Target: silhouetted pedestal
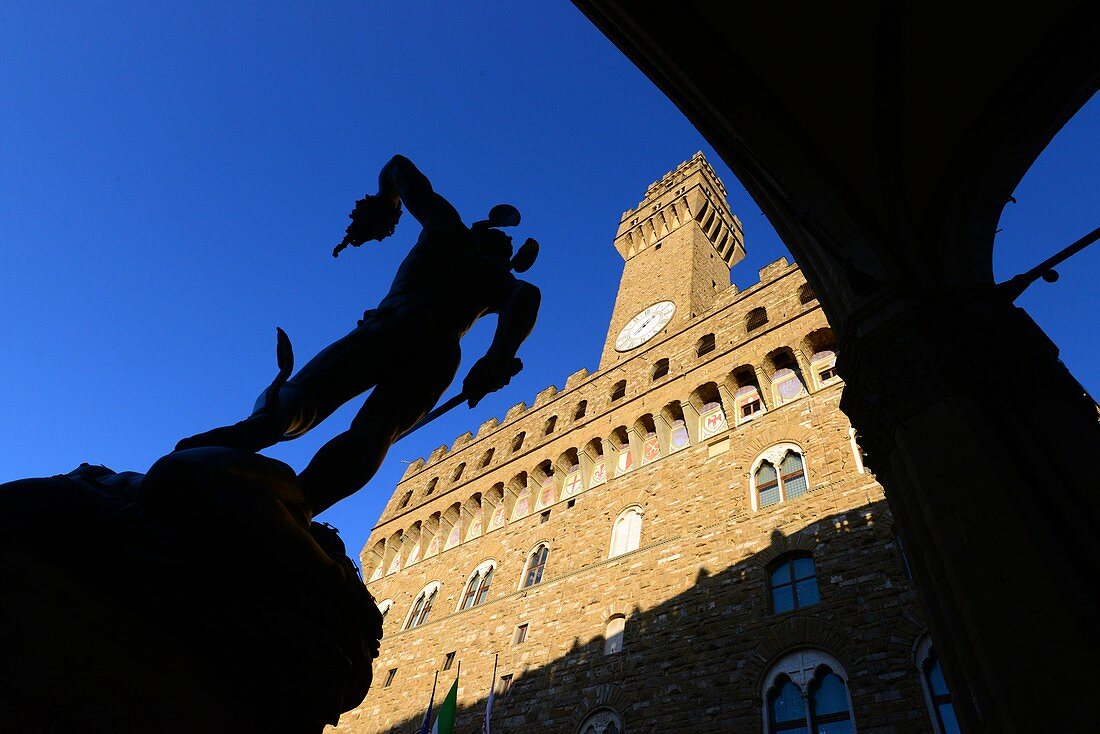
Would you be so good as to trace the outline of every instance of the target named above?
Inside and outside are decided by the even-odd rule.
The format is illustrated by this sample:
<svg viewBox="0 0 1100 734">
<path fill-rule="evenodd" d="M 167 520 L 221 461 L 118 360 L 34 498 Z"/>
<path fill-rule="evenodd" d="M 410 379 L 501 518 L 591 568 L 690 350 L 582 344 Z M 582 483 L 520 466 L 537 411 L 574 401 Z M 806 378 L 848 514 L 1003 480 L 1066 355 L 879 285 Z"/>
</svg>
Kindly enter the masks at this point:
<svg viewBox="0 0 1100 734">
<path fill-rule="evenodd" d="M 0 484 L 0 642 L 0 721 L 5 732 L 318 732 L 364 698 L 371 681 L 371 660 L 377 656 L 382 619 L 333 529 L 308 521 L 294 472 L 283 463 L 243 451 L 209 448 L 175 453 L 159 460 L 146 475 L 116 472 L 86 464 L 66 475 Z"/>
</svg>

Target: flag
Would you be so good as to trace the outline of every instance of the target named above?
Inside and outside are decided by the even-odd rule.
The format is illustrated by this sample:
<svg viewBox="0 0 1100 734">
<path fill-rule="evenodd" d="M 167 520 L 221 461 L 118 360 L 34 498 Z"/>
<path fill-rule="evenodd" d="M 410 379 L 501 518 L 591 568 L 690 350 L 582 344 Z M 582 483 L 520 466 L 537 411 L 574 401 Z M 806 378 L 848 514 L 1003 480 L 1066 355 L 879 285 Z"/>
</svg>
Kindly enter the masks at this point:
<svg viewBox="0 0 1100 734">
<path fill-rule="evenodd" d="M 429 734 L 430 717 L 434 703 L 434 695 L 438 678 L 438 671 L 436 671 L 435 678 L 433 681 L 433 686 L 428 706 L 425 712 L 421 727 L 418 731 L 418 734 Z"/>
<path fill-rule="evenodd" d="M 431 730 L 431 734 L 453 734 L 455 721 L 457 710 L 457 698 L 458 676 L 456 678 L 440 707 L 437 717 Z"/>
<path fill-rule="evenodd" d="M 482 734 L 490 734 L 490 722 L 496 684 L 497 660 L 496 654 L 494 660 L 494 667 L 491 682 L 490 691 L 488 696 Z"/>
</svg>

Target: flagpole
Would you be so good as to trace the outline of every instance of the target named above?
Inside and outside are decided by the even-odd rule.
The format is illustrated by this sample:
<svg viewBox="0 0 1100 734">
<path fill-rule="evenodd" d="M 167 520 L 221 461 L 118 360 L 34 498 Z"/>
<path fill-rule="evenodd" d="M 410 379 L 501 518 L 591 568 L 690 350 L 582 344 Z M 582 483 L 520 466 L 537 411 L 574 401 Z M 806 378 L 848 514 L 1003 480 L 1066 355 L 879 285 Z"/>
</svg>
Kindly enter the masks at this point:
<svg viewBox="0 0 1100 734">
<path fill-rule="evenodd" d="M 418 734 L 429 734 L 431 723 L 431 714 L 434 703 L 434 696 L 438 679 L 438 668 L 435 672 L 432 691 L 430 697 L 429 704 L 426 710 L 422 724 Z"/>
<path fill-rule="evenodd" d="M 494 666 L 490 686 L 490 691 L 487 699 L 485 717 L 483 727 L 482 734 L 490 734 L 490 727 L 491 715 L 495 691 L 497 675 L 497 668 L 499 653 L 494 653 Z"/>
</svg>

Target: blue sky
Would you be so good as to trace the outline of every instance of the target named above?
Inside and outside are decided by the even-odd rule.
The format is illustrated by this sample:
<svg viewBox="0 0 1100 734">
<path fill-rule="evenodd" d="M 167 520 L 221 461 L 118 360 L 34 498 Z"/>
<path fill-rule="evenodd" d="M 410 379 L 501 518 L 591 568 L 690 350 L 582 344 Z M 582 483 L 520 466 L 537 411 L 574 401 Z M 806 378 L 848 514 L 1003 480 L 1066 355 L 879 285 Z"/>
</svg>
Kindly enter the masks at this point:
<svg viewBox="0 0 1100 734">
<path fill-rule="evenodd" d="M 742 286 L 755 282 L 757 268 L 787 253 L 756 206 L 684 117 L 568 3 L 373 3 L 338 0 L 323 3 L 197 2 L 72 2 L 7 4 L 0 12 L 0 323 L 4 337 L 0 374 L 6 393 L 0 429 L 0 481 L 66 472 L 82 461 L 142 472 L 181 437 L 243 417 L 274 373 L 275 325 L 291 334 L 300 364 L 353 326 L 361 311 L 376 304 L 418 229 L 409 217 L 386 242 L 330 258 L 355 200 L 375 188 L 378 169 L 396 151 L 411 157 L 470 222 L 503 200 L 519 205 L 525 219 L 515 236 L 539 238 L 543 254 L 528 276 L 545 294 L 540 321 L 521 353 L 527 367 L 511 386 L 470 411 L 463 407 L 396 445 L 372 485 L 321 516 L 338 527 L 356 556 L 406 464 L 452 439 L 581 368 L 595 369 L 623 263 L 610 244 L 622 211 L 637 204 L 647 184 L 702 149 L 730 189 L 731 206 L 744 222 L 748 255 L 732 276 Z M 1095 99 L 1062 131 L 1018 188 L 997 237 L 996 266 L 999 281 L 1026 269 L 1094 227 L 1100 219 L 1100 104 Z M 1060 347 L 1064 361 L 1094 395 L 1100 395 L 1094 282 L 1100 277 L 1100 247 L 1064 265 L 1058 285 L 1036 284 L 1020 301 Z M 322 443 L 348 425 L 356 403 L 307 436 L 266 452 L 300 470 Z M 460 378 L 485 347 L 493 325 L 488 321 L 467 336 Z M 973 355 L 976 380 L 984 369 L 1013 369 L 989 355 Z"/>
</svg>

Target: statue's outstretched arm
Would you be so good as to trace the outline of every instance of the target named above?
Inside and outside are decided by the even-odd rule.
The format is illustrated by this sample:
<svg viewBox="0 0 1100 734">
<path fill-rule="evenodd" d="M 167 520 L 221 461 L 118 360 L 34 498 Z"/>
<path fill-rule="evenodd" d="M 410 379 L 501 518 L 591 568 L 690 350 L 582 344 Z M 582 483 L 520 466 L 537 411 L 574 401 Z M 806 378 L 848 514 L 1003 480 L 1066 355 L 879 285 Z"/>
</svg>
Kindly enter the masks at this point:
<svg viewBox="0 0 1100 734">
<path fill-rule="evenodd" d="M 541 300 L 541 293 L 535 285 L 514 279 L 503 301 L 497 309 L 498 321 L 493 340 L 486 354 L 474 364 L 463 383 L 463 392 L 470 407 L 474 407 L 484 396 L 505 386 L 522 367 L 521 361 L 516 357 L 519 347 L 531 332 L 535 324 Z"/>
<path fill-rule="evenodd" d="M 382 169 L 379 175 L 379 196 L 391 203 L 396 209 L 402 203 L 409 212 L 424 228 L 461 225 L 460 216 L 451 204 L 433 189 L 429 180 L 409 159 L 401 155 L 395 155 Z"/>
</svg>

